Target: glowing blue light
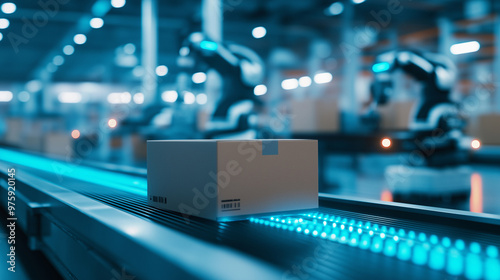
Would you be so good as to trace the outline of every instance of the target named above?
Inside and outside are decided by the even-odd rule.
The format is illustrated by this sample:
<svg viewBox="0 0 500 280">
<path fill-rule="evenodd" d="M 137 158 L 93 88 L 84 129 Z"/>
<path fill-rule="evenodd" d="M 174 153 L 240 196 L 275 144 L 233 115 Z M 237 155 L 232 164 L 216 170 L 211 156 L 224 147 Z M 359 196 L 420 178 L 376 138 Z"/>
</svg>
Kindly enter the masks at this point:
<svg viewBox="0 0 500 280">
<path fill-rule="evenodd" d="M 485 279 L 490 280 L 496 280 L 500 279 L 500 261 L 499 259 L 487 258 L 485 264 Z"/>
<path fill-rule="evenodd" d="M 419 265 L 423 265 L 427 263 L 428 255 L 428 246 L 425 246 L 428 244 L 418 244 L 413 247 L 413 253 L 412 260 L 415 264 Z"/>
<path fill-rule="evenodd" d="M 473 253 L 478 254 L 481 252 L 481 248 L 480 245 L 476 242 L 472 242 L 469 247 L 470 247 L 470 251 Z"/>
<path fill-rule="evenodd" d="M 365 234 L 364 233 L 361 237 L 360 243 L 359 247 L 362 249 L 368 249 L 370 246 L 370 241 L 371 239 L 369 235 Z"/>
<path fill-rule="evenodd" d="M 434 245 L 438 243 L 438 241 L 439 241 L 437 236 L 435 235 L 431 235 L 429 241 L 430 239 L 430 243 Z"/>
<path fill-rule="evenodd" d="M 465 248 L 465 244 L 463 240 L 459 239 L 455 241 L 455 247 L 459 250 L 464 250 Z"/>
<path fill-rule="evenodd" d="M 445 265 L 445 251 L 443 247 L 439 246 L 438 246 L 433 249 L 430 252 L 429 266 L 433 269 L 438 270 L 444 269 Z"/>
<path fill-rule="evenodd" d="M 376 73 L 384 72 L 389 70 L 390 68 L 390 64 L 387 62 L 383 62 L 375 64 L 372 67 L 372 71 Z"/>
<path fill-rule="evenodd" d="M 274 220 L 274 217 L 270 217 L 270 220 Z"/>
<path fill-rule="evenodd" d="M 420 233 L 419 232 L 418 239 L 420 242 L 425 242 L 426 238 L 426 237 L 425 233 Z"/>
<path fill-rule="evenodd" d="M 378 236 L 374 236 L 376 237 L 373 237 L 371 248 L 371 251 L 377 253 L 381 252 L 383 248 L 382 249 L 383 240 Z"/>
<path fill-rule="evenodd" d="M 218 44 L 214 42 L 210 41 L 204 41 L 200 42 L 200 48 L 204 49 L 205 50 L 214 51 L 218 49 Z"/>
<path fill-rule="evenodd" d="M 383 251 L 385 255 L 391 257 L 396 255 L 396 246 L 397 246 L 396 242 L 390 239 L 387 239 L 385 242 L 384 251 Z"/>
<path fill-rule="evenodd" d="M 470 254 L 467 254 L 465 263 L 466 265 L 465 272 L 465 276 L 470 279 L 478 279 L 482 278 L 483 267 L 483 263 L 479 255 L 478 254 L 474 254 L 468 253 Z"/>
<path fill-rule="evenodd" d="M 12 163 L 30 167 L 36 169 L 48 172 L 60 179 L 67 177 L 94 184 L 98 181 L 100 185 L 128 192 L 145 197 L 147 196 L 147 179 L 109 171 L 105 171 L 92 168 L 67 162 L 53 160 L 0 148 L 0 159 L 5 160 Z M 134 186 L 130 186 L 130 182 L 137 181 L 140 183 Z"/>
<path fill-rule="evenodd" d="M 110 10 L 111 6 L 109 1 L 96 1 L 92 7 L 92 9 L 91 9 L 93 14 L 100 17 L 103 16 Z"/>
<path fill-rule="evenodd" d="M 442 241 L 443 246 L 447 248 L 451 246 L 451 242 L 450 238 L 446 237 L 444 237 L 443 236 Z"/>
<path fill-rule="evenodd" d="M 446 270 L 449 274 L 454 275 L 460 275 L 463 271 L 463 259 L 462 255 L 457 249 L 453 248 L 451 248 L 448 253 L 448 261 L 446 266 Z"/>
<path fill-rule="evenodd" d="M 408 234 L 408 237 L 411 239 L 415 239 L 416 237 L 416 235 L 414 231 L 410 231 Z"/>
<path fill-rule="evenodd" d="M 330 227 L 325 220 L 333 220 L 333 216 L 321 213 L 301 214 L 305 216 L 309 215 L 314 217 L 305 220 L 292 217 L 270 217 L 277 222 L 270 222 L 270 225 L 276 224 L 276 228 L 281 228 L 285 230 L 294 231 L 319 238 L 327 239 L 362 249 L 369 249 L 375 253 L 381 253 L 389 257 L 396 257 L 400 260 L 411 261 L 418 265 L 426 265 L 435 270 L 443 270 L 452 275 L 463 276 L 469 279 L 477 279 L 482 278 L 499 280 L 500 264 L 498 257 L 498 249 L 494 246 L 485 247 L 484 255 L 481 255 L 482 251 L 481 245 L 476 242 L 471 242 L 467 252 L 461 252 L 467 249 L 463 240 L 456 240 L 453 247 L 449 237 L 441 238 L 435 235 L 427 235 L 421 232 L 417 235 L 414 231 L 405 232 L 405 230 L 375 224 L 370 228 L 370 224 L 345 218 L 336 217 L 336 221 L 341 223 L 339 228 L 335 222 Z M 295 224 L 300 221 L 302 226 L 296 228 L 287 224 Z M 364 226 L 368 226 L 369 230 L 363 231 Z M 266 226 L 270 221 L 265 221 Z"/>
<path fill-rule="evenodd" d="M 498 256 L 498 251 L 497 247 L 493 246 L 491 246 L 491 245 L 487 247 L 486 252 L 487 256 L 491 258 L 497 258 Z"/>
<path fill-rule="evenodd" d="M 398 259 L 406 261 L 410 259 L 411 257 L 411 247 L 409 244 L 409 242 L 401 242 L 398 247 L 398 250 L 397 255 Z"/>
</svg>

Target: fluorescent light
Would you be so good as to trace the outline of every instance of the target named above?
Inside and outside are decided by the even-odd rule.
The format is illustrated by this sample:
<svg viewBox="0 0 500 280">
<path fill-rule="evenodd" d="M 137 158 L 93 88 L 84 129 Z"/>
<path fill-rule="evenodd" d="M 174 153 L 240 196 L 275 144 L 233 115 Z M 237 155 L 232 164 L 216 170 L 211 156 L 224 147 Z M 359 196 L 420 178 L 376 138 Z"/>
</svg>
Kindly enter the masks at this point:
<svg viewBox="0 0 500 280">
<path fill-rule="evenodd" d="M 376 73 L 383 72 L 384 72 L 390 69 L 390 64 L 387 62 L 379 62 L 381 63 L 377 63 L 372 66 L 372 71 Z"/>
<path fill-rule="evenodd" d="M 9 2 L 2 4 L 1 7 L 2 12 L 6 14 L 11 14 L 15 12 L 17 8 L 15 4 L 10 2 Z"/>
<path fill-rule="evenodd" d="M 134 54 L 136 50 L 136 46 L 135 45 L 131 43 L 128 43 L 123 46 L 123 48 L 124 52 L 129 55 L 130 55 Z"/>
<path fill-rule="evenodd" d="M 299 79 L 299 83 L 300 87 L 308 87 L 312 84 L 312 80 L 311 78 L 307 76 L 304 76 Z"/>
<path fill-rule="evenodd" d="M 0 29 L 5 29 L 9 27 L 10 23 L 8 19 L 4 18 L 0 18 Z"/>
<path fill-rule="evenodd" d="M 326 13 L 333 16 L 338 15 L 342 13 L 344 9 L 344 5 L 340 2 L 336 2 L 332 4 L 327 8 Z"/>
<path fill-rule="evenodd" d="M 67 45 L 63 48 L 63 52 L 65 55 L 69 55 L 68 56 L 73 54 L 75 50 L 73 46 L 71 45 Z"/>
<path fill-rule="evenodd" d="M 56 66 L 61 66 L 64 62 L 64 58 L 60 55 L 58 55 L 54 57 L 52 63 Z"/>
<path fill-rule="evenodd" d="M 133 99 L 134 103 L 139 104 L 143 104 L 144 102 L 144 94 L 142 93 L 136 93 L 135 95 L 134 93 Z"/>
<path fill-rule="evenodd" d="M 206 95 L 207 94 L 201 93 L 196 96 L 196 102 L 200 105 L 202 105 L 206 104 L 208 100 L 208 96 Z"/>
<path fill-rule="evenodd" d="M 281 85 L 283 89 L 288 90 L 296 89 L 298 87 L 299 83 L 297 79 L 287 79 L 282 81 Z"/>
<path fill-rule="evenodd" d="M 469 41 L 471 42 L 467 42 L 455 44 L 450 47 L 450 50 L 452 54 L 456 55 L 468 53 L 476 52 L 480 49 L 480 45 L 479 42 L 475 41 Z"/>
<path fill-rule="evenodd" d="M 267 31 L 265 27 L 259 26 L 260 27 L 255 27 L 252 31 L 252 36 L 257 39 L 259 39 L 265 37 L 267 33 Z"/>
<path fill-rule="evenodd" d="M 367 0 L 352 0 L 352 3 L 356 4 L 360 4 L 365 2 Z"/>
<path fill-rule="evenodd" d="M 133 70 L 132 69 L 132 74 L 136 77 L 140 77 L 144 75 L 144 71 L 145 72 L 143 67 L 141 66 L 135 66 Z"/>
<path fill-rule="evenodd" d="M 90 21 L 90 26 L 95 29 L 98 29 L 102 27 L 104 23 L 103 19 L 96 17 L 97 18 L 92 18 Z"/>
<path fill-rule="evenodd" d="M 159 65 L 161 66 L 157 66 L 155 71 L 158 76 L 163 76 L 167 75 L 168 71 L 168 68 L 164 65 Z"/>
<path fill-rule="evenodd" d="M 205 73 L 201 72 L 196 72 L 198 73 L 193 74 L 192 79 L 192 81 L 196 84 L 204 83 L 206 81 L 207 77 Z"/>
<path fill-rule="evenodd" d="M 30 93 L 26 91 L 23 91 L 18 94 L 18 100 L 21 102 L 28 102 L 30 99 Z"/>
<path fill-rule="evenodd" d="M 176 102 L 178 98 L 178 94 L 177 91 L 173 90 L 169 90 L 162 93 L 162 100 L 166 102 L 172 103 Z"/>
<path fill-rule="evenodd" d="M 76 34 L 73 39 L 76 44 L 80 45 L 84 44 L 87 40 L 87 37 L 83 34 Z"/>
<path fill-rule="evenodd" d="M 126 2 L 125 0 L 111 0 L 111 3 L 112 7 L 117 8 L 121 8 L 125 6 Z"/>
<path fill-rule="evenodd" d="M 11 101 L 13 97 L 13 93 L 10 91 L 0 91 L 0 102 L 9 102 Z"/>
<path fill-rule="evenodd" d="M 314 80 L 317 84 L 322 84 L 331 82 L 333 78 L 332 74 L 327 72 L 323 72 L 325 73 L 319 73 L 315 75 Z"/>
<path fill-rule="evenodd" d="M 184 103 L 187 104 L 193 104 L 196 100 L 196 98 L 194 94 L 190 92 L 187 92 L 187 90 L 184 94 Z"/>
<path fill-rule="evenodd" d="M 114 93 L 110 93 L 107 98 L 107 101 L 111 104 L 129 104 L 132 98 L 130 93 L 128 92 L 116 92 Z"/>
<path fill-rule="evenodd" d="M 265 85 L 261 84 L 262 85 L 257 85 L 254 89 L 254 95 L 259 96 L 263 95 L 267 93 L 267 87 Z"/>
<path fill-rule="evenodd" d="M 59 102 L 64 103 L 78 103 L 81 101 L 82 97 L 80 93 L 78 92 L 61 92 L 58 96 L 58 98 Z"/>
</svg>

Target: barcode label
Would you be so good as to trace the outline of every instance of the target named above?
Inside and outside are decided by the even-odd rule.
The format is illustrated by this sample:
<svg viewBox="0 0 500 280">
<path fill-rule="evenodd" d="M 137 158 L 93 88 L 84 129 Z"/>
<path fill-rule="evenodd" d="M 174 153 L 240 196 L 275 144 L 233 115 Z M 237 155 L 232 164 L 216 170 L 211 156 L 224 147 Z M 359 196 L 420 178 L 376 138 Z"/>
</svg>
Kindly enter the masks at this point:
<svg viewBox="0 0 500 280">
<path fill-rule="evenodd" d="M 162 204 L 167 204 L 167 197 L 157 196 L 150 196 L 150 200 L 152 200 L 153 202 L 164 203 Z"/>
<path fill-rule="evenodd" d="M 221 200 L 221 210 L 224 211 L 231 211 L 240 210 L 240 199 L 229 199 L 227 200 Z"/>
</svg>

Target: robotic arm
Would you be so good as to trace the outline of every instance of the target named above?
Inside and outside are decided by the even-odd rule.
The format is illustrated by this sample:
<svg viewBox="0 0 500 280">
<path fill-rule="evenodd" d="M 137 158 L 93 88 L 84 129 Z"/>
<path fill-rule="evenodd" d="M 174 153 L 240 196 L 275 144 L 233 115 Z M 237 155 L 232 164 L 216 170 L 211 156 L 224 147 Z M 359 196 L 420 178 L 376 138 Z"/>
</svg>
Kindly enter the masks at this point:
<svg viewBox="0 0 500 280">
<path fill-rule="evenodd" d="M 375 75 L 375 80 L 371 88 L 373 98 L 375 104 L 383 104 L 387 102 L 391 95 L 392 81 L 391 73 L 396 70 L 400 69 L 423 84 L 422 92 L 420 101 L 416 106 L 412 117 L 411 118 L 410 129 L 417 130 L 432 130 L 438 128 L 442 128 L 447 131 L 459 128 L 455 118 L 458 114 L 456 105 L 452 102 L 449 96 L 456 79 L 457 71 L 453 62 L 443 55 L 427 53 L 420 53 L 413 51 L 392 51 L 379 56 L 372 68 Z"/>
<path fill-rule="evenodd" d="M 235 44 L 224 44 L 212 41 L 205 37 L 202 33 L 197 32 L 190 35 L 186 40 L 180 52 L 182 59 L 190 59 L 196 61 L 191 63 L 191 67 L 197 62 L 202 61 L 206 67 L 216 70 L 224 79 L 222 95 L 218 102 L 213 116 L 216 118 L 224 118 L 228 116 L 229 108 L 234 104 L 240 101 L 249 100 L 257 104 L 262 103 L 253 93 L 254 87 L 262 82 L 264 77 L 264 64 L 260 57 L 253 51 L 246 47 Z"/>
</svg>

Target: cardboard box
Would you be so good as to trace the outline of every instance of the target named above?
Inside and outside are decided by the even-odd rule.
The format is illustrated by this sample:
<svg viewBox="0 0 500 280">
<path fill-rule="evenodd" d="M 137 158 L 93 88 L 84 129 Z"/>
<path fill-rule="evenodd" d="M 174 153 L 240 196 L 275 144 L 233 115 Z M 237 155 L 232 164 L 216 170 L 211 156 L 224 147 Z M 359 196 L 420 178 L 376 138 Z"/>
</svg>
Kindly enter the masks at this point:
<svg viewBox="0 0 500 280">
<path fill-rule="evenodd" d="M 380 129 L 387 130 L 405 130 L 409 129 L 411 113 L 413 112 L 413 108 L 415 104 L 415 101 L 394 101 L 378 107 L 377 110 L 380 114 L 381 120 L 380 125 Z"/>
<path fill-rule="evenodd" d="M 242 219 L 250 215 L 318 208 L 318 153 L 316 140 L 248 140 L 244 141 L 224 140 L 149 140 L 147 148 L 148 182 L 148 203 L 152 206 L 181 213 L 219 221 Z"/>
<path fill-rule="evenodd" d="M 471 136 L 475 137 L 479 139 L 483 145 L 500 145 L 500 114 L 494 113 L 485 114 L 478 116 L 477 120 L 472 120 L 469 124 L 468 131 L 471 135 Z"/>
<path fill-rule="evenodd" d="M 292 100 L 291 103 L 291 131 L 294 133 L 316 133 L 320 132 L 325 133 L 338 131 L 340 127 L 340 112 L 337 100 L 332 98 L 328 98 L 324 99 L 314 99 Z"/>
</svg>

